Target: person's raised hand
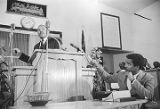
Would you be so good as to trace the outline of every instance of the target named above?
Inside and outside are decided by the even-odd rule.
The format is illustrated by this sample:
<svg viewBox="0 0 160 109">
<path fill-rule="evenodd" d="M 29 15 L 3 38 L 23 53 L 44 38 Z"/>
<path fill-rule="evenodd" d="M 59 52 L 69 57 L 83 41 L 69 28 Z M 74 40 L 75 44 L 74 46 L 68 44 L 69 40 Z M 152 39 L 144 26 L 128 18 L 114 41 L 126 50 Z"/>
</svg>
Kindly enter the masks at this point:
<svg viewBox="0 0 160 109">
<path fill-rule="evenodd" d="M 128 72 L 128 76 L 127 74 L 129 80 L 132 82 L 135 78 L 134 77 L 132 73 L 130 72 Z"/>
</svg>

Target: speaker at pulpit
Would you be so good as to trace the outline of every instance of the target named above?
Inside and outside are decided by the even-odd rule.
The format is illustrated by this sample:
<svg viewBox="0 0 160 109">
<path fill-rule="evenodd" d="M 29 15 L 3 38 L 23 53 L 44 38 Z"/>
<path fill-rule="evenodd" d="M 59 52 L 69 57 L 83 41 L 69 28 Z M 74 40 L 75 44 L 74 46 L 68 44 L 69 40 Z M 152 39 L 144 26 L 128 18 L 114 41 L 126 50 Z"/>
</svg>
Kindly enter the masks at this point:
<svg viewBox="0 0 160 109">
<path fill-rule="evenodd" d="M 91 99 L 91 89 L 89 83 L 83 79 L 82 74 L 82 61 L 84 57 L 84 53 L 70 52 L 63 51 L 58 49 L 48 49 L 48 54 L 46 58 L 46 54 L 46 50 L 35 50 L 35 52 L 31 58 L 32 61 L 33 59 L 32 65 L 37 68 L 35 75 L 36 75 L 34 79 L 35 83 L 33 87 L 35 93 L 36 92 L 48 92 L 49 94 L 49 99 L 50 99 L 57 102 L 65 101 L 69 98 L 76 96 L 84 96 L 85 99 Z M 48 59 L 47 66 L 46 63 L 46 59 L 47 57 Z M 45 72 L 46 70 L 47 68 L 47 72 Z"/>
</svg>

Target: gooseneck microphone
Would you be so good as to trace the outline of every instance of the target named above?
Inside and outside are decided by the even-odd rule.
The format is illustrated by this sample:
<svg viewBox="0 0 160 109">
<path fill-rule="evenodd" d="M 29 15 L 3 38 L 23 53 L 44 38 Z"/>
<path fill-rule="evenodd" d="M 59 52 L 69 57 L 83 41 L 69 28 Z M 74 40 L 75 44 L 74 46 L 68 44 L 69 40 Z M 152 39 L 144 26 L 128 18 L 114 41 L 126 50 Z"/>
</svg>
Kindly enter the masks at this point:
<svg viewBox="0 0 160 109">
<path fill-rule="evenodd" d="M 72 43 L 70 43 L 70 47 L 71 46 L 77 50 L 78 51 L 76 52 L 81 51 L 79 47 L 78 47 Z"/>
<path fill-rule="evenodd" d="M 15 48 L 14 47 L 13 52 L 16 54 L 20 53 L 20 49 L 19 48 Z"/>
<path fill-rule="evenodd" d="M 15 30 L 15 24 L 11 24 L 11 29 L 14 30 Z"/>
<path fill-rule="evenodd" d="M 50 27 L 50 21 L 48 19 L 45 24 L 46 28 L 49 29 Z"/>
</svg>

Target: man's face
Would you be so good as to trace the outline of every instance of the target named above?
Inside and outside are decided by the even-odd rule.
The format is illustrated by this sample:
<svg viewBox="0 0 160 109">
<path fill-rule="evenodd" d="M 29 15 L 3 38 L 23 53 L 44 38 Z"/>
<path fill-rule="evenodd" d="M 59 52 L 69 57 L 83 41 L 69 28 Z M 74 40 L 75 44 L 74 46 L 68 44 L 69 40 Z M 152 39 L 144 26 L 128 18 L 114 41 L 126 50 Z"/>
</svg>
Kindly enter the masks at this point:
<svg viewBox="0 0 160 109">
<path fill-rule="evenodd" d="M 132 72 L 133 75 L 137 73 L 138 67 L 136 65 L 135 67 L 132 61 L 132 59 L 126 59 L 125 62 L 125 67 L 128 72 Z"/>
<path fill-rule="evenodd" d="M 38 34 L 41 39 L 45 39 L 43 38 L 47 37 L 47 31 L 45 26 L 44 25 L 40 25 L 38 28 Z"/>
</svg>

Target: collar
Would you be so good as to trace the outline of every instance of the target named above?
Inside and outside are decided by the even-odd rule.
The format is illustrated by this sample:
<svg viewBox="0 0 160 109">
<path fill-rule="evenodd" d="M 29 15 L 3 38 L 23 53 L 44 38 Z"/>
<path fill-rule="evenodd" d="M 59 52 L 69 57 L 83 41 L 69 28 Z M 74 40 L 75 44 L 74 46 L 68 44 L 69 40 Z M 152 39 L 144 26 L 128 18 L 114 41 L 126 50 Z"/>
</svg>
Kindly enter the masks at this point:
<svg viewBox="0 0 160 109">
<path fill-rule="evenodd" d="M 45 38 L 41 40 L 43 44 L 46 42 L 47 38 Z"/>
<path fill-rule="evenodd" d="M 134 78 L 138 78 L 137 77 L 142 71 L 143 70 L 139 70 L 137 74 L 134 75 L 133 74 Z"/>
</svg>

